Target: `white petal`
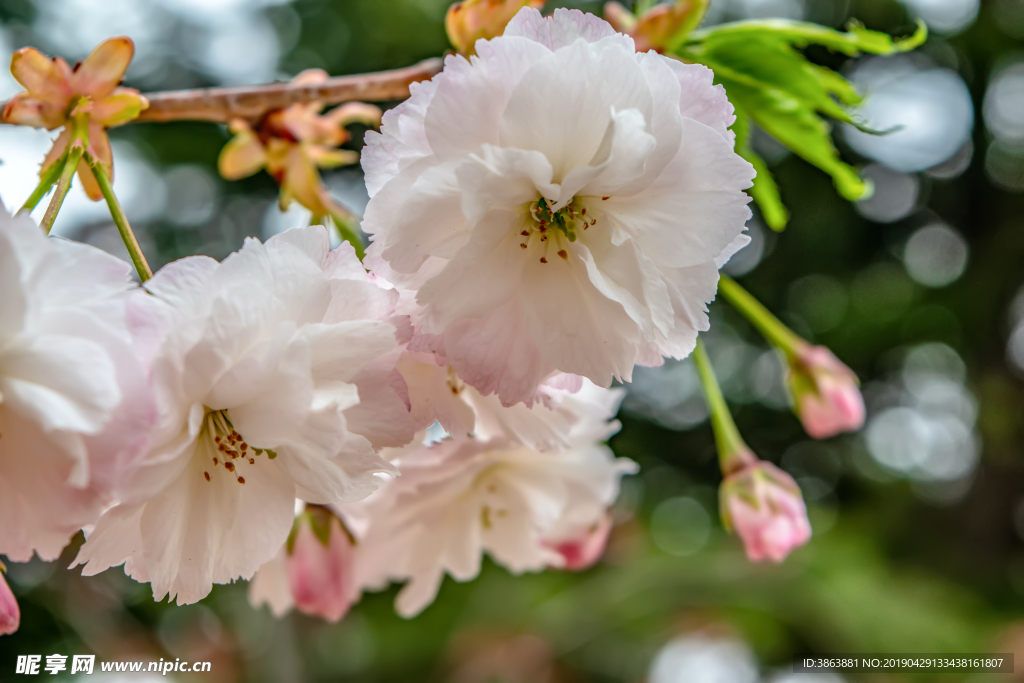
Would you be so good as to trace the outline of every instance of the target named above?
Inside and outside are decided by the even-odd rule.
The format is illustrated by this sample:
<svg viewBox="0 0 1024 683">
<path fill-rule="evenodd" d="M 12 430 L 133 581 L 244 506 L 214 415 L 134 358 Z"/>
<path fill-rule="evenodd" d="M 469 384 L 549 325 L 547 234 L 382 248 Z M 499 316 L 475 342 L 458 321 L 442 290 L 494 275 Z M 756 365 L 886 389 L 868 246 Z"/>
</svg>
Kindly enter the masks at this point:
<svg viewBox="0 0 1024 683">
<path fill-rule="evenodd" d="M 699 264 L 713 259 L 740 234 L 750 216 L 749 197 L 741 191 L 751 185 L 754 169 L 735 153 L 724 139 L 708 127 L 690 120 L 683 120 L 683 142 L 674 159 L 651 185 L 631 198 L 614 196 L 598 207 L 621 229 L 637 240 L 646 255 L 661 266 L 680 267 Z"/>
<path fill-rule="evenodd" d="M 443 334 L 446 356 L 461 378 L 484 395 L 496 393 L 504 405 L 510 405 L 530 399 L 540 381 L 554 370 L 543 358 L 529 333 L 522 302 L 514 299 L 480 319 L 462 319 L 448 326 Z"/>
<path fill-rule="evenodd" d="M 575 167 L 588 165 L 598 151 L 611 121 L 612 110 L 638 109 L 646 121 L 651 119 L 653 102 L 651 93 L 640 67 L 629 52 L 614 46 L 596 46 L 580 41 L 548 56 L 527 72 L 516 87 L 502 116 L 500 138 L 500 146 L 539 151 L 545 155 L 554 169 L 554 181 L 561 182 Z"/>
<path fill-rule="evenodd" d="M 616 32 L 608 23 L 592 14 L 579 11 L 559 8 L 554 11 L 553 16 L 544 18 L 538 10 L 529 7 L 521 9 L 506 27 L 503 37 L 521 36 L 540 43 L 550 49 L 555 50 L 568 46 L 579 40 L 589 43 L 593 43 L 608 39 L 631 52 L 635 51 L 634 43 L 630 37 Z"/>
</svg>

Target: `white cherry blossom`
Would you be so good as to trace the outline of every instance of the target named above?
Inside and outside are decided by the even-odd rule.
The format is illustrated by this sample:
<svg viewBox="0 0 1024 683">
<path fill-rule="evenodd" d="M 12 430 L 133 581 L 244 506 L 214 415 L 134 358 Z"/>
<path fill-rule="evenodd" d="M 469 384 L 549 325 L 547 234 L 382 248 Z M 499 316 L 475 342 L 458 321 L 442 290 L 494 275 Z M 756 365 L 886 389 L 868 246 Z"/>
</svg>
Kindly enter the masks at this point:
<svg viewBox="0 0 1024 683">
<path fill-rule="evenodd" d="M 477 576 L 484 551 L 514 574 L 570 564 L 560 545 L 601 525 L 618 494 L 620 476 L 637 471 L 633 461 L 615 457 L 602 441 L 619 429 L 600 409 L 570 427 L 565 449 L 544 454 L 506 436 L 486 439 L 460 436 L 429 446 L 413 445 L 395 452 L 384 451 L 403 473 L 362 503 L 336 508 L 359 539 L 356 556 L 357 582 L 365 589 L 382 589 L 390 580 L 407 582 L 396 601 L 396 608 L 403 616 L 414 616 L 432 602 L 446 573 L 462 582 Z M 613 392 L 616 407 L 620 392 Z"/>
<path fill-rule="evenodd" d="M 76 559 L 88 575 L 122 563 L 133 578 L 151 583 L 155 599 L 168 595 L 184 605 L 202 599 L 215 584 L 249 577 L 280 550 L 292 525 L 295 498 L 321 504 L 360 500 L 374 490 L 380 480 L 373 474 L 396 471 L 374 452 L 368 439 L 351 432 L 345 412 L 359 403 L 355 379 L 368 363 L 396 347 L 396 326 L 389 321 L 397 295 L 371 283 L 349 244 L 330 252 L 327 230 L 320 226 L 287 231 L 264 244 L 252 239 L 221 264 L 207 257 L 190 257 L 164 267 L 147 285 L 163 325 L 155 340 L 152 378 L 161 412 L 147 456 L 120 505 L 105 512 Z"/>
<path fill-rule="evenodd" d="M 147 431 L 155 418 L 153 401 L 129 331 L 129 306 L 147 297 L 131 280 L 129 264 L 90 246 L 46 236 L 29 217 L 11 218 L 0 204 L 0 553 L 15 561 L 28 561 L 34 553 L 47 560 L 55 559 L 75 532 L 93 523 L 110 503 L 118 485 L 131 471 L 146 442 Z"/>
<path fill-rule="evenodd" d="M 374 237 L 366 260 L 374 272 L 399 287 L 418 291 L 424 334 L 431 335 L 459 376 L 483 394 L 497 393 L 505 406 L 530 399 L 541 382 L 555 371 L 582 375 L 607 388 L 614 377 L 629 381 L 635 364 L 658 365 L 664 356 L 683 357 L 692 351 L 698 331 L 707 329 L 706 305 L 716 294 L 719 267 L 747 238 L 741 233 L 750 214 L 743 189 L 749 187 L 755 171 L 733 151 L 733 107 L 707 67 L 682 63 L 653 52 L 636 54 L 633 41 L 596 17 L 573 10 L 557 10 L 550 19 L 529 8 L 521 10 L 500 38 L 477 42 L 475 57 L 448 56 L 443 72 L 427 83 L 413 85 L 411 98 L 385 115 L 380 134 L 370 132 L 362 159 L 371 198 L 362 228 Z"/>
</svg>

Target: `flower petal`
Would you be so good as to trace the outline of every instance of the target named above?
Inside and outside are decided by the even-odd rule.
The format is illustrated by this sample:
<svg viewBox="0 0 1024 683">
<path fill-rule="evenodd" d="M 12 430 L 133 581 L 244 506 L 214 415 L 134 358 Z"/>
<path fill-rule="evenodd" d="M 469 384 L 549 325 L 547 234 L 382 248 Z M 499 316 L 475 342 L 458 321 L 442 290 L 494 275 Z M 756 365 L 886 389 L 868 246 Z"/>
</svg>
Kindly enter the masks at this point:
<svg viewBox="0 0 1024 683">
<path fill-rule="evenodd" d="M 742 231 L 750 216 L 749 197 L 741 191 L 750 186 L 755 170 L 733 151 L 730 144 L 717 132 L 691 119 L 684 119 L 683 124 L 683 143 L 672 161 L 652 184 L 632 197 L 613 196 L 599 207 L 616 225 L 637 240 L 645 254 L 657 264 L 672 267 L 695 265 L 715 259 Z"/>
<path fill-rule="evenodd" d="M 3 113 L 3 118 L 8 124 L 22 125 L 52 130 L 64 124 L 66 120 L 65 111 L 44 100 L 33 97 L 28 93 L 23 92 L 16 95 L 8 102 Z"/>
<path fill-rule="evenodd" d="M 513 91 L 500 121 L 500 146 L 539 151 L 545 155 L 553 167 L 555 182 L 561 182 L 575 167 L 588 166 L 599 150 L 611 123 L 613 110 L 638 109 L 645 121 L 652 117 L 653 101 L 650 88 L 633 54 L 612 46 L 599 50 L 587 43 L 579 41 L 548 56 L 526 72 Z"/>
<path fill-rule="evenodd" d="M 608 39 L 620 44 L 631 53 L 635 51 L 633 40 L 629 36 L 616 32 L 612 26 L 595 15 L 577 10 L 556 9 L 551 17 L 545 18 L 537 9 L 523 8 L 506 27 L 503 36 L 521 36 L 540 43 L 552 51 L 568 46 L 581 39 L 588 44 Z"/>
<path fill-rule="evenodd" d="M 24 86 L 29 93 L 49 103 L 60 110 L 66 110 L 73 92 L 69 79 L 71 74 L 66 62 L 60 58 L 50 59 L 34 48 L 26 47 L 15 52 L 11 59 L 11 72 L 15 79 Z"/>
<path fill-rule="evenodd" d="M 121 81 L 134 55 L 134 43 L 130 38 L 122 36 L 108 39 L 98 45 L 77 68 L 72 77 L 73 88 L 76 93 L 89 96 L 95 101 L 103 100 L 112 94 Z"/>
<path fill-rule="evenodd" d="M 239 132 L 231 138 L 221 151 L 218 160 L 218 169 L 222 177 L 228 180 L 236 180 L 250 176 L 264 167 L 266 163 L 266 151 L 254 131 L 247 129 Z"/>
<path fill-rule="evenodd" d="M 141 111 L 148 107 L 148 101 L 136 91 L 126 88 L 117 88 L 111 96 L 93 104 L 91 115 L 92 119 L 107 128 L 117 126 L 137 118 Z"/>
</svg>

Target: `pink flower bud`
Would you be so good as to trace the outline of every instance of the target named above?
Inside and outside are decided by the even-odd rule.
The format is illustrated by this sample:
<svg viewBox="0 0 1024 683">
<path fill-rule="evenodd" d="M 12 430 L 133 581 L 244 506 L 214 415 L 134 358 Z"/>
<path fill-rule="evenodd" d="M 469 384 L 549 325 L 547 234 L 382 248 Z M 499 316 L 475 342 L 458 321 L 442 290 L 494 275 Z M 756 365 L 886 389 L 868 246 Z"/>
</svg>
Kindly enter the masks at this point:
<svg viewBox="0 0 1024 683">
<path fill-rule="evenodd" d="M 332 622 L 337 622 L 345 615 L 359 595 L 354 578 L 355 547 L 351 538 L 339 519 L 327 509 L 319 506 L 310 506 L 297 518 L 287 549 L 286 570 L 290 588 L 296 607 L 304 613 L 321 617 Z"/>
<path fill-rule="evenodd" d="M 817 439 L 824 439 L 843 432 L 859 430 L 865 422 L 865 404 L 859 390 L 857 376 L 826 347 L 806 345 L 798 348 L 795 358 L 791 361 L 787 379 L 796 411 L 808 435 Z"/>
<path fill-rule="evenodd" d="M 18 604 L 5 579 L 2 571 L 0 571 L 0 635 L 5 635 L 12 634 L 19 628 L 20 620 L 20 612 Z"/>
<path fill-rule="evenodd" d="M 811 529 L 805 505 L 798 487 L 790 476 L 770 463 L 761 461 L 734 473 L 723 481 L 720 495 L 723 520 L 727 528 L 735 529 L 745 545 L 748 558 L 755 563 L 767 558 L 779 563 L 794 549 L 806 543 L 811 538 Z"/>
<path fill-rule="evenodd" d="M 605 514 L 599 522 L 576 536 L 553 544 L 554 549 L 564 558 L 563 570 L 580 571 L 590 568 L 600 559 L 605 550 L 612 526 L 611 514 Z"/>
</svg>

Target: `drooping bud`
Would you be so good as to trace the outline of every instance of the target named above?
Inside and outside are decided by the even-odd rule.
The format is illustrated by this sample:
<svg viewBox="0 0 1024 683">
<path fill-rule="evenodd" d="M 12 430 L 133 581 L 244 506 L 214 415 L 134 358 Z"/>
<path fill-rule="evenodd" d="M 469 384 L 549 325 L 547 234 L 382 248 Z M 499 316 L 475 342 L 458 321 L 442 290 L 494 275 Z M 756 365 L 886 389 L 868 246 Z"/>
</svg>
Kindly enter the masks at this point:
<svg viewBox="0 0 1024 683">
<path fill-rule="evenodd" d="M 856 375 L 826 347 L 802 343 L 790 357 L 787 382 L 793 400 L 794 408 L 808 435 L 819 440 L 844 432 L 858 430 L 863 426 L 865 419 L 865 406 Z"/>
<path fill-rule="evenodd" d="M 524 7 L 539 9 L 545 4 L 543 0 L 464 0 L 450 6 L 446 16 L 446 30 L 451 43 L 459 53 L 469 56 L 475 54 L 475 44 L 477 40 L 494 38 L 502 35 L 506 26 L 517 13 Z"/>
<path fill-rule="evenodd" d="M 20 610 L 16 599 L 6 581 L 3 572 L 4 568 L 2 563 L 0 563 L 0 635 L 7 635 L 12 634 L 18 630 L 20 623 Z"/>
<path fill-rule="evenodd" d="M 700 24 L 708 8 L 709 0 L 677 0 L 667 4 L 658 4 L 636 17 L 618 2 L 608 2 L 604 8 L 604 18 L 618 31 L 630 35 L 634 40 L 637 52 L 645 52 L 651 50 L 662 52 L 676 45 Z"/>
<path fill-rule="evenodd" d="M 610 514 L 605 514 L 599 522 L 570 538 L 557 542 L 551 545 L 564 558 L 564 563 L 561 568 L 570 571 L 581 571 L 589 568 L 595 564 L 602 556 L 606 547 L 612 526 L 612 519 Z"/>
<path fill-rule="evenodd" d="M 765 559 L 780 563 L 794 549 L 807 543 L 812 534 L 805 504 L 797 485 L 790 476 L 770 463 L 758 460 L 756 463 L 734 472 L 723 481 L 720 492 L 721 515 L 727 529 L 734 529 L 743 541 L 749 560 L 759 562 Z"/>
<path fill-rule="evenodd" d="M 355 544 L 339 518 L 323 506 L 307 505 L 306 509 L 297 517 L 287 544 L 286 571 L 291 592 L 296 607 L 302 612 L 336 622 L 342 618 L 357 599 L 359 594 L 354 575 Z"/>
</svg>

